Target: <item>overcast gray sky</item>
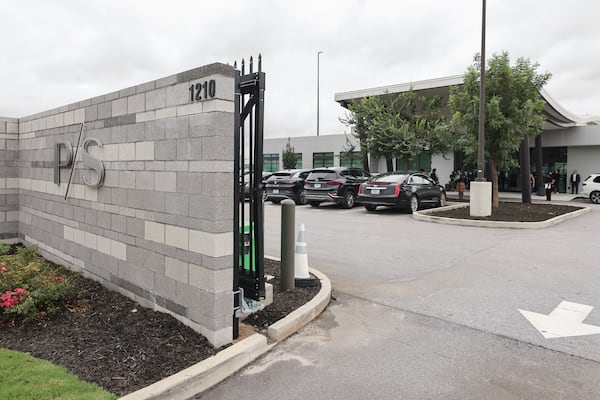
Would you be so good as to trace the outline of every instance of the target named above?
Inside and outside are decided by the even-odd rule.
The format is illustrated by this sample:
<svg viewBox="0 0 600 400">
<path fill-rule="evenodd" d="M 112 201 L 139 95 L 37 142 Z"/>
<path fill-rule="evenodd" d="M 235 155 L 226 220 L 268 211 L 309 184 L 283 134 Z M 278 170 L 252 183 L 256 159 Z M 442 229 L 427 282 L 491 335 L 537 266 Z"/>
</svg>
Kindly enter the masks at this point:
<svg viewBox="0 0 600 400">
<path fill-rule="evenodd" d="M 0 94 L 0 117 L 21 117 L 131 86 L 214 62 L 228 63 L 262 53 L 264 70 L 267 75 L 265 137 L 280 137 L 314 135 L 316 131 L 317 51 L 323 51 L 320 57 L 320 134 L 342 133 L 350 130 L 337 120 L 345 111 L 333 101 L 335 93 L 447 76 L 464 73 L 481 46 L 481 0 L 364 1 L 360 0 L 247 1 L 239 0 L 198 1 L 54 0 L 0 0 Z M 600 3 L 596 0 L 487 0 L 487 56 L 506 50 L 513 60 L 522 56 L 540 63 L 540 70 L 554 75 L 545 89 L 559 104 L 576 115 L 600 115 L 600 30 L 598 26 Z"/>
</svg>

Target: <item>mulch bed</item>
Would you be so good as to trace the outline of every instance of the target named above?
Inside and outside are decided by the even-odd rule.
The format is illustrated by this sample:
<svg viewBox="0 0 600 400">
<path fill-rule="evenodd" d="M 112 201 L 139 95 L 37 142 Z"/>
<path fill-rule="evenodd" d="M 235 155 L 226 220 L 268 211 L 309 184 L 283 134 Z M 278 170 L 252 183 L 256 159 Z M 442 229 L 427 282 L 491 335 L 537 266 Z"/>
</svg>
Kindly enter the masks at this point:
<svg viewBox="0 0 600 400">
<path fill-rule="evenodd" d="M 273 296 L 273 304 L 258 312 L 250 315 L 242 322 L 253 326 L 259 330 L 263 330 L 273 323 L 284 317 L 310 300 L 320 291 L 320 281 L 315 278 L 315 286 L 303 288 L 297 287 L 294 289 L 283 292 L 280 289 L 280 265 L 278 261 L 274 261 L 269 259 L 265 259 L 265 273 L 275 277 L 269 281 L 273 286 L 274 291 Z"/>
<path fill-rule="evenodd" d="M 536 222 L 548 220 L 557 216 L 575 211 L 581 209 L 581 207 L 563 205 L 536 203 L 500 202 L 497 209 L 492 208 L 492 215 L 488 217 L 474 217 L 470 216 L 470 208 L 468 207 L 446 210 L 435 211 L 429 214 L 442 217 L 462 219 L 497 221 L 522 222 Z"/>
<path fill-rule="evenodd" d="M 110 291 L 92 280 L 78 277 L 77 282 L 81 293 L 78 299 L 63 312 L 52 317 L 25 323 L 0 323 L 0 347 L 28 353 L 33 356 L 64 366 L 84 380 L 94 383 L 119 396 L 130 393 L 182 370 L 219 352 L 203 336 L 187 327 L 171 316 L 145 308 L 119 293 Z M 282 293 L 279 289 L 279 263 L 271 260 L 265 260 L 265 272 L 276 277 L 271 282 L 274 286 L 274 303 L 248 318 L 243 322 L 260 330 L 270 325 L 310 300 L 320 290 L 320 285 L 312 288 L 299 288 Z"/>
</svg>

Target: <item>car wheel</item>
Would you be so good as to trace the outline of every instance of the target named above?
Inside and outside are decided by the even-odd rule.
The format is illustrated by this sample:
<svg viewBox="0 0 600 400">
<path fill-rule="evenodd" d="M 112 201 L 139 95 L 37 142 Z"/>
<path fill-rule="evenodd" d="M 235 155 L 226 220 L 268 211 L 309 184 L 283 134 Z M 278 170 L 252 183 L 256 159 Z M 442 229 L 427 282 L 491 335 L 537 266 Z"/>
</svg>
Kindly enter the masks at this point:
<svg viewBox="0 0 600 400">
<path fill-rule="evenodd" d="M 279 199 L 271 199 L 270 201 L 274 204 L 278 204 L 282 201 Z"/>
<path fill-rule="evenodd" d="M 590 199 L 593 203 L 598 204 L 600 204 L 600 191 L 595 191 L 590 194 Z"/>
<path fill-rule="evenodd" d="M 303 205 L 307 204 L 307 203 L 305 195 L 305 191 L 303 190 L 301 190 L 298 195 L 298 197 L 296 203 L 298 205 Z"/>
<path fill-rule="evenodd" d="M 441 195 L 439 199 L 438 204 L 439 207 L 443 207 L 447 205 L 446 197 L 445 193 L 441 193 Z"/>
<path fill-rule="evenodd" d="M 366 210 L 371 212 L 376 211 L 377 206 L 376 205 L 372 205 L 368 204 L 369 205 L 364 205 L 364 206 Z"/>
<path fill-rule="evenodd" d="M 416 195 L 412 195 L 410 201 L 410 206 L 409 211 L 412 213 L 418 211 L 419 207 L 419 201 Z"/>
<path fill-rule="evenodd" d="M 356 196 L 353 191 L 348 190 L 345 195 L 343 200 L 342 207 L 348 209 L 354 207 L 355 203 L 355 198 Z"/>
<path fill-rule="evenodd" d="M 321 202 L 316 201 L 313 201 L 309 202 L 310 206 L 315 208 L 319 207 L 320 203 Z"/>
</svg>

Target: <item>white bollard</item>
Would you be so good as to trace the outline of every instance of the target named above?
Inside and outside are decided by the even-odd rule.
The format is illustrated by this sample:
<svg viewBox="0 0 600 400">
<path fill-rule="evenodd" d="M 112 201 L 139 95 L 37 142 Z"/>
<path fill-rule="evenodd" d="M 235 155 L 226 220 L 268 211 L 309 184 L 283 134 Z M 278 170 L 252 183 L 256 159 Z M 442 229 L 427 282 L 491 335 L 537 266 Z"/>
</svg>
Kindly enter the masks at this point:
<svg viewBox="0 0 600 400">
<path fill-rule="evenodd" d="M 294 262 L 295 266 L 295 279 L 310 279 L 308 267 L 308 261 L 307 246 L 304 235 L 305 233 L 305 228 L 304 224 L 301 224 L 299 229 L 298 236 L 296 243 L 295 252 L 295 258 Z"/>
</svg>

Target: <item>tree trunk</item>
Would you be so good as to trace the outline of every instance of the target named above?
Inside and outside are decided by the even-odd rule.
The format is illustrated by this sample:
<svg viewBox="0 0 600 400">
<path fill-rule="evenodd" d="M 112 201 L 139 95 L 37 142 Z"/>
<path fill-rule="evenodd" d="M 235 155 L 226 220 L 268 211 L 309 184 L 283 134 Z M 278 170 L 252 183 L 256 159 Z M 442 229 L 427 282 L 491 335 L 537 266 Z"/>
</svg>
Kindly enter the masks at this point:
<svg viewBox="0 0 600 400">
<path fill-rule="evenodd" d="M 391 157 L 386 157 L 387 172 L 393 172 L 394 168 L 393 167 L 393 161 Z"/>
<path fill-rule="evenodd" d="M 531 172 L 530 164 L 529 147 L 529 141 L 527 136 L 521 144 L 520 149 L 520 163 L 522 194 L 522 203 L 531 204 L 532 201 L 531 196 L 531 182 L 530 178 Z"/>
<path fill-rule="evenodd" d="M 369 165 L 369 153 L 367 150 L 367 142 L 365 137 L 360 136 L 359 139 L 359 144 L 362 157 L 362 159 L 363 169 L 368 172 L 370 172 Z"/>
<path fill-rule="evenodd" d="M 492 186 L 492 208 L 497 209 L 499 208 L 499 204 L 498 183 L 498 175 L 497 166 L 495 160 L 490 160 L 489 162 L 490 166 Z"/>
<path fill-rule="evenodd" d="M 535 153 L 536 163 L 535 161 L 536 167 L 536 178 L 537 196 L 544 196 L 545 192 L 543 183 L 544 181 L 544 176 L 542 168 L 543 162 L 542 157 L 543 159 L 542 144 L 542 135 L 538 134 L 535 139 Z"/>
</svg>

